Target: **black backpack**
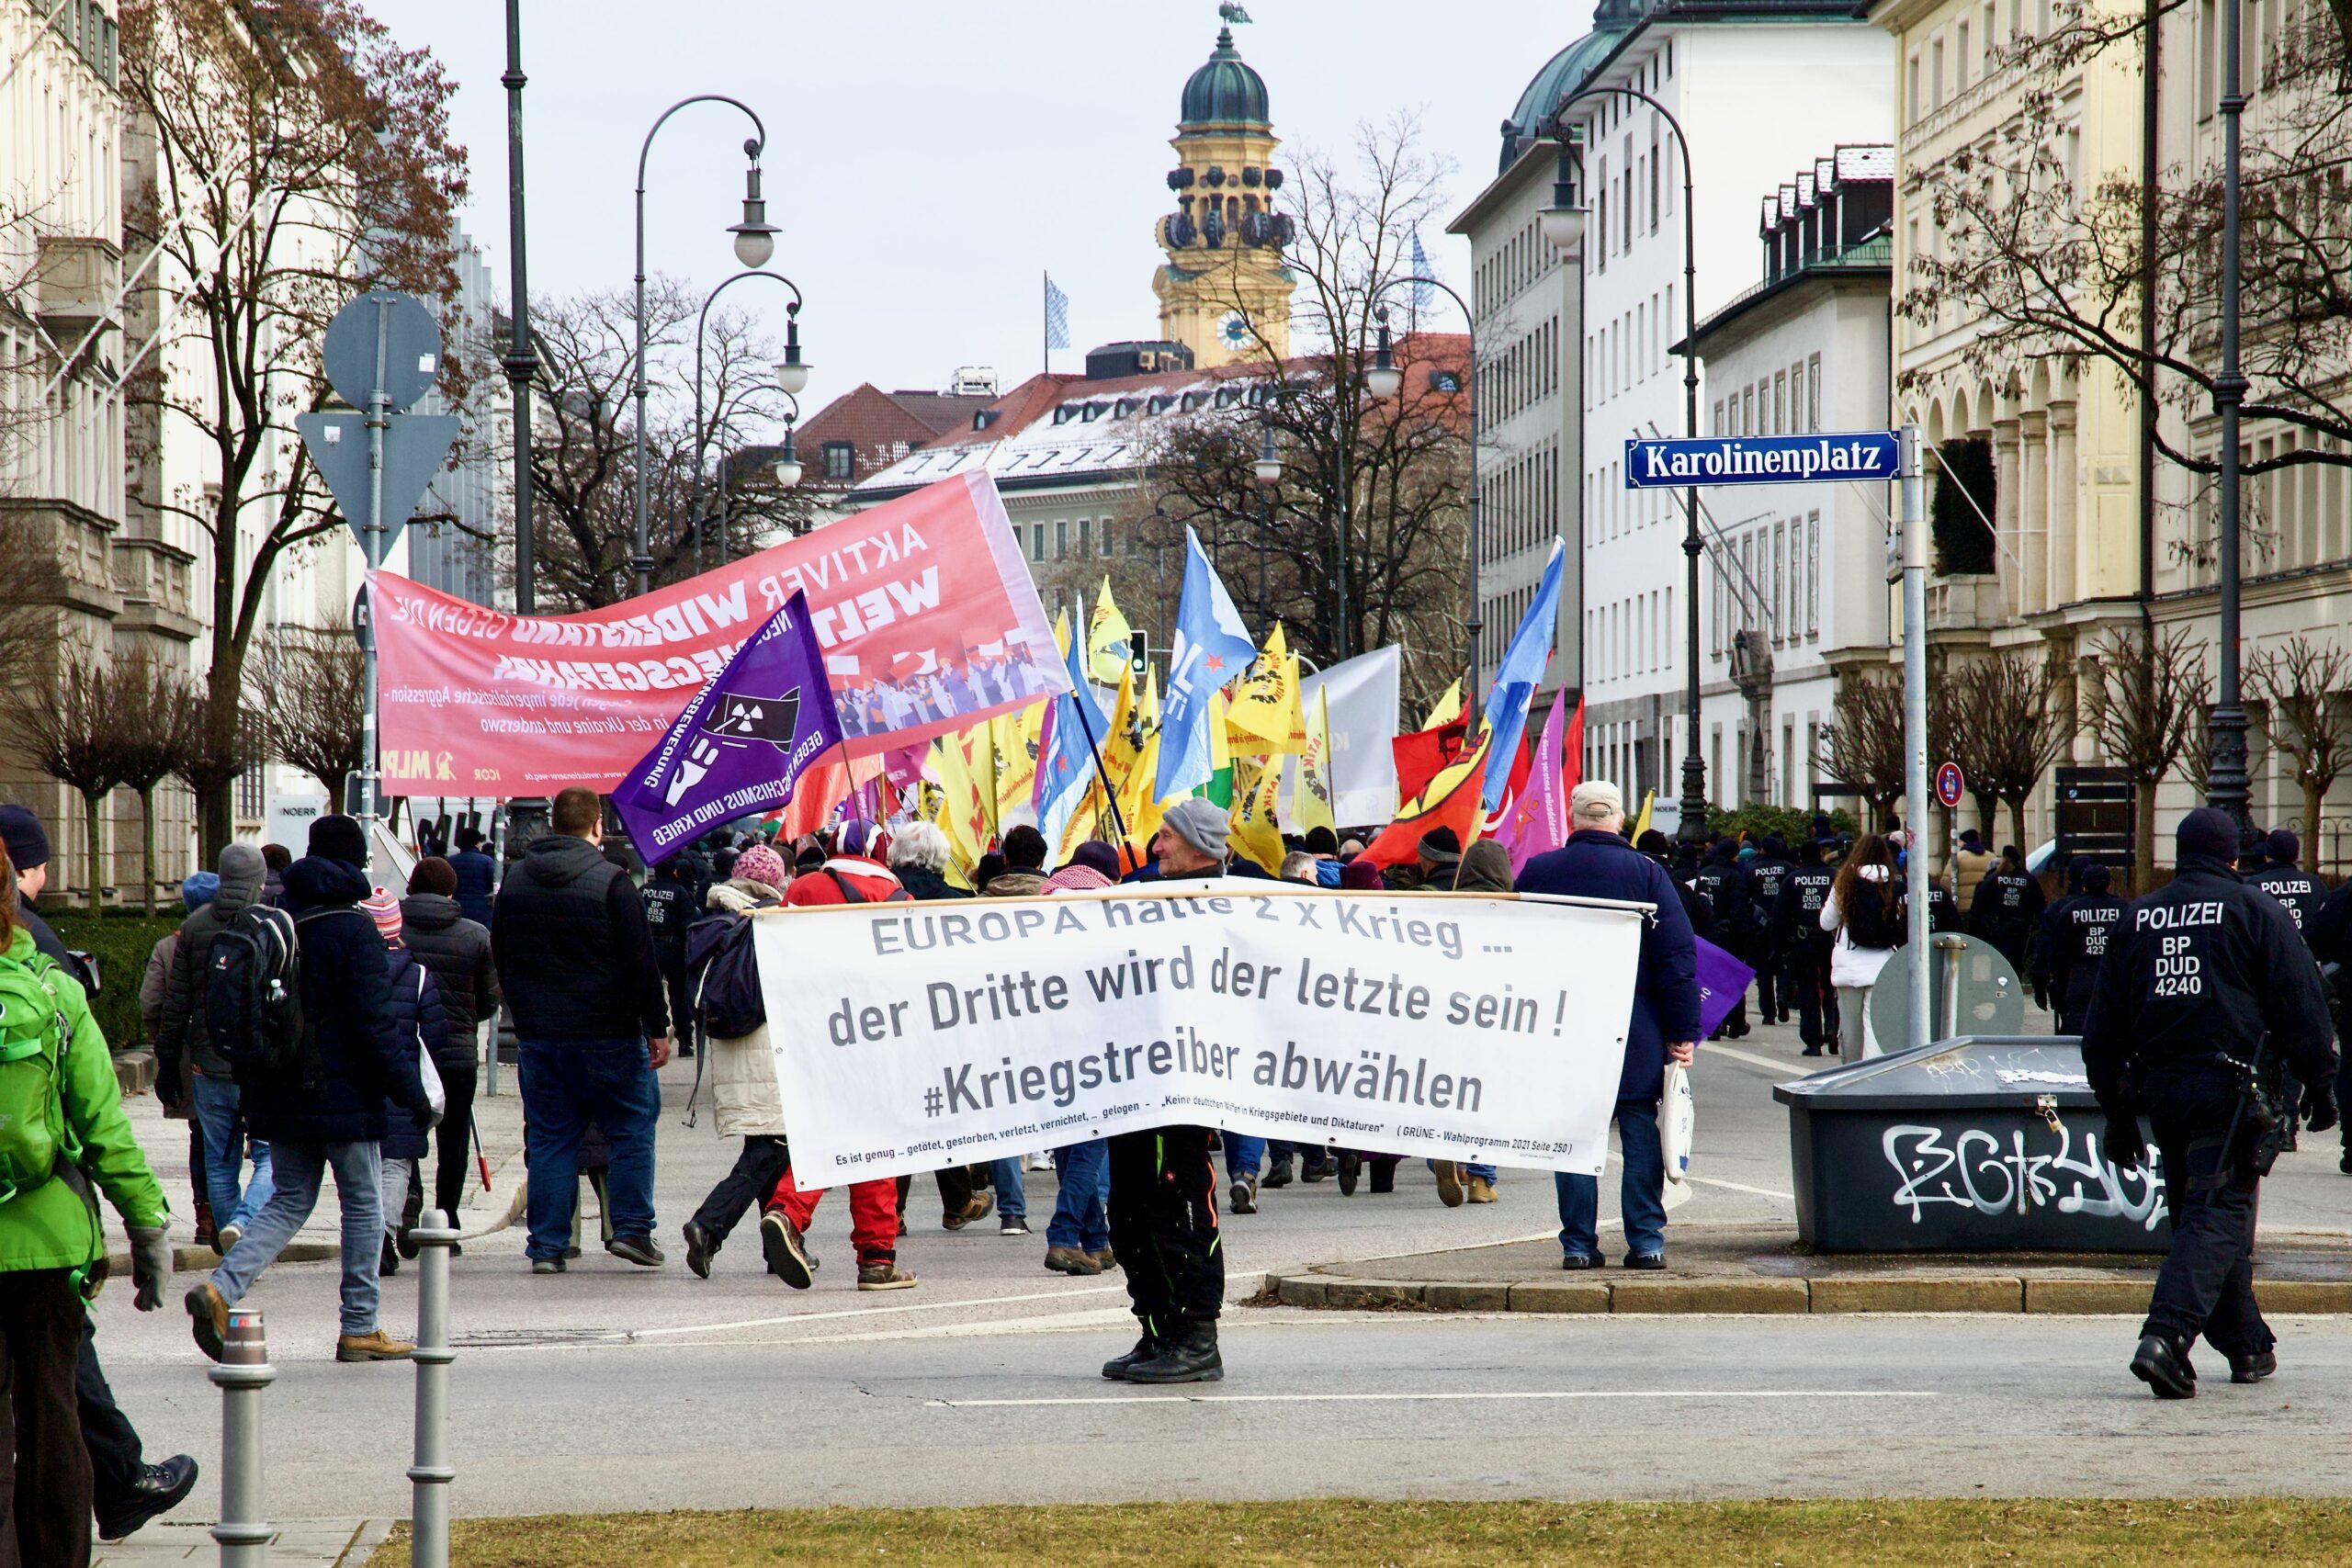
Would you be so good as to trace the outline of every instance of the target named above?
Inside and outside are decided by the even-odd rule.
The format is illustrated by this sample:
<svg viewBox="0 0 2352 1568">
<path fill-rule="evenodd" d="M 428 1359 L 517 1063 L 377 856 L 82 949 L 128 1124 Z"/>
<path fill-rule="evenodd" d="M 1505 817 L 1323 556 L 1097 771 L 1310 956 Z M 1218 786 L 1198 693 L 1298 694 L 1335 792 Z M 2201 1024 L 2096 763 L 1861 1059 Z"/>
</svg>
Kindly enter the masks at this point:
<svg viewBox="0 0 2352 1568">
<path fill-rule="evenodd" d="M 764 998 L 759 981 L 749 918 L 729 913 L 698 920 L 688 930 L 686 956 L 690 990 L 707 1032 L 715 1038 L 738 1039 L 751 1034 L 765 1024 Z"/>
<path fill-rule="evenodd" d="M 214 1049 L 242 1076 L 249 1070 L 277 1077 L 291 1077 L 299 1062 L 304 1026 L 300 993 L 297 920 L 282 909 L 257 903 L 239 911 L 212 942 L 206 979 L 205 1025 Z"/>
</svg>

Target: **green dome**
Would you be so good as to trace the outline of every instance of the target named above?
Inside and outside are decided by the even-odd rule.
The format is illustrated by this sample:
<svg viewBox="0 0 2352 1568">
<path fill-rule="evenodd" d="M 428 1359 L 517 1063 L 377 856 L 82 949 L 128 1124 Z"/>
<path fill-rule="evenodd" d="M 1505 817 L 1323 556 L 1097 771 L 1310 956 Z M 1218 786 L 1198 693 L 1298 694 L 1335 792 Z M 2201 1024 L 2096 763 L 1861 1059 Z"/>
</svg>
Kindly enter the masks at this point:
<svg viewBox="0 0 2352 1568">
<path fill-rule="evenodd" d="M 1564 48 L 1539 71 L 1522 94 L 1504 129 L 1499 169 L 1506 172 L 1555 111 L 1560 99 L 1584 84 L 1586 77 L 1615 47 L 1642 14 L 1640 0 L 1604 0 L 1596 8 L 1595 29 Z"/>
<path fill-rule="evenodd" d="M 1239 58 L 1229 27 L 1220 29 L 1216 49 L 1206 62 L 1191 75 L 1182 90 L 1180 129 L 1238 126 L 1267 130 L 1271 125 L 1266 85 L 1259 73 Z"/>
</svg>

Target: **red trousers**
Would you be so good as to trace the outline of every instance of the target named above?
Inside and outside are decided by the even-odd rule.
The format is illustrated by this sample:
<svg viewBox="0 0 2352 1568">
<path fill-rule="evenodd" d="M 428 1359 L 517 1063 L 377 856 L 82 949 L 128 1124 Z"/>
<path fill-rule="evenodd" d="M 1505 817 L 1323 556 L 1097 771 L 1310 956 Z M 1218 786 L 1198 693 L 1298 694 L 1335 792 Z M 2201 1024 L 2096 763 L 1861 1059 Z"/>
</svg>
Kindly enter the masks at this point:
<svg viewBox="0 0 2352 1568">
<path fill-rule="evenodd" d="M 899 1232 L 896 1180 L 873 1179 L 852 1182 L 848 1187 L 853 1242 L 861 1264 L 895 1262 L 895 1245 Z M 797 1184 L 793 1171 L 788 1166 L 777 1183 L 767 1207 L 781 1209 L 794 1226 L 805 1233 L 826 1190 L 804 1190 Z"/>
</svg>

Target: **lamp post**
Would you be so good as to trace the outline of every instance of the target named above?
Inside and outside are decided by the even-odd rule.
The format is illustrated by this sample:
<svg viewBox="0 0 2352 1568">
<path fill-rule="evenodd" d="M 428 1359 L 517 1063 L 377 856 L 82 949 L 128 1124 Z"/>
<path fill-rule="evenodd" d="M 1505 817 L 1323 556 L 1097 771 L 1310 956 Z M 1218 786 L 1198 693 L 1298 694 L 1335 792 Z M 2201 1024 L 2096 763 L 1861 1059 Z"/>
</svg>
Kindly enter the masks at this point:
<svg viewBox="0 0 2352 1568">
<path fill-rule="evenodd" d="M 1467 374 L 1471 459 L 1467 502 L 1469 522 L 1469 613 L 1465 622 L 1467 645 L 1464 717 L 1474 731 L 1478 719 L 1483 611 L 1480 580 L 1483 550 L 1481 484 L 1478 465 L 1481 428 L 1478 397 L 1478 362 L 1475 315 L 1456 290 L 1438 279 L 1416 275 L 1391 278 L 1374 290 L 1374 299 L 1388 288 L 1406 284 L 1432 287 L 1443 291 L 1462 311 L 1468 328 Z M 1374 366 L 1366 374 L 1366 385 L 1374 397 L 1385 400 L 1395 399 L 1402 392 L 1403 372 L 1394 365 L 1386 308 L 1385 304 L 1375 306 L 1377 334 Z"/>
<path fill-rule="evenodd" d="M 1269 558 L 1272 547 L 1277 491 L 1284 470 L 1271 417 L 1261 421 L 1261 443 L 1260 452 L 1253 464 L 1253 477 L 1261 488 L 1261 506 L 1258 581 L 1259 636 L 1265 637 L 1270 616 Z"/>
<path fill-rule="evenodd" d="M 1629 88 L 1594 85 L 1563 96 L 1554 111 L 1549 130 L 1560 149 L 1553 204 L 1540 215 L 1543 233 L 1564 256 L 1580 250 L 1587 215 L 1577 190 L 1580 141 L 1564 118 L 1570 106 L 1584 99 L 1612 95 L 1648 106 L 1670 130 L 1681 155 L 1685 254 L 1683 274 L 1686 328 L 1682 342 L 1687 437 L 1698 436 L 1699 379 L 1695 366 L 1695 224 L 1690 142 L 1677 118 L 1653 96 Z M 1705 781 L 1702 750 L 1699 588 L 1702 544 L 1696 485 L 1685 488 L 1686 624 L 1687 742 L 1681 770 L 1679 842 L 1695 849 L 1705 834 Z"/>
<path fill-rule="evenodd" d="M 793 411 L 786 420 L 784 444 L 768 464 L 772 481 L 778 490 L 788 491 L 797 487 L 804 474 L 795 441 L 795 429 L 799 414 L 797 400 L 793 400 Z M 717 523 L 718 537 L 718 565 L 724 566 L 729 558 L 728 528 L 728 502 L 733 488 L 736 453 L 723 453 L 717 464 L 717 508 L 708 521 Z M 702 537 L 705 521 L 697 503 L 693 528 L 695 569 L 697 576 L 702 570 Z"/>
<path fill-rule="evenodd" d="M 635 321 L 636 353 L 632 367 L 632 392 L 636 406 L 636 426 L 633 434 L 634 487 L 634 592 L 641 596 L 649 591 L 651 567 L 649 541 L 646 433 L 647 411 L 645 291 L 645 205 L 647 164 L 653 140 L 668 118 L 687 106 L 705 101 L 726 103 L 741 110 L 752 122 L 756 134 L 742 144 L 748 163 L 741 220 L 729 228 L 737 258 L 746 269 L 762 268 L 773 254 L 775 227 L 766 221 L 761 182 L 760 154 L 764 143 L 764 128 L 757 114 L 739 100 L 723 95 L 695 95 L 674 103 L 656 119 L 641 144 L 635 194 Z"/>
<path fill-rule="evenodd" d="M 2209 721 L 2208 803 L 2228 812 L 2243 830 L 2247 823 L 2246 717 L 2242 703 L 2240 652 L 2241 570 L 2240 415 L 2248 383 L 2242 372 L 2240 352 L 2241 186 L 2242 51 L 2242 0 L 2223 0 L 2221 114 L 2223 149 L 2223 215 L 2220 298 L 2222 361 L 2211 395 L 2221 423 L 2220 495 L 2219 651 L 2216 698 Z"/>
<path fill-rule="evenodd" d="M 706 331 L 708 313 L 721 294 L 735 284 L 749 278 L 770 278 L 789 288 L 792 298 L 787 309 L 787 334 L 785 359 L 775 367 L 775 387 L 794 402 L 793 423 L 786 424 L 786 459 L 795 468 L 791 484 L 798 483 L 797 457 L 790 432 L 797 418 L 797 394 L 806 389 L 810 367 L 803 362 L 797 320 L 804 300 L 797 283 L 783 276 L 752 267 L 729 276 L 710 291 L 698 312 L 695 341 L 694 412 L 695 447 L 690 496 L 690 515 L 695 519 L 694 549 L 696 574 L 703 569 L 701 515 L 699 505 L 702 468 L 707 443 L 704 401 Z M 727 558 L 723 509 L 720 531 L 720 565 Z"/>
<path fill-rule="evenodd" d="M 520 0 L 507 0 L 505 10 L 507 61 L 502 82 L 507 93 L 508 123 L 510 249 L 510 342 L 503 364 L 511 387 L 515 541 L 515 610 L 520 615 L 535 613 L 530 383 L 536 362 L 531 342 L 527 289 L 522 93 L 527 80 L 521 68 Z"/>
</svg>

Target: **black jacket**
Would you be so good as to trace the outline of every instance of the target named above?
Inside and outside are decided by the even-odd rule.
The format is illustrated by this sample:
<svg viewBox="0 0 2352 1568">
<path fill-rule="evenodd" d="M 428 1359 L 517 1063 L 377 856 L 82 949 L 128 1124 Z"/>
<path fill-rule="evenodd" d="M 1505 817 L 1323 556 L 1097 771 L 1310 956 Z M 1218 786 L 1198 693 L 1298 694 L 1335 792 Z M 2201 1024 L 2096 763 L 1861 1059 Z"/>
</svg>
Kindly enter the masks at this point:
<svg viewBox="0 0 2352 1568">
<path fill-rule="evenodd" d="M 314 1039 L 320 1084 L 314 1094 L 298 1081 L 241 1073 L 241 1103 L 254 1136 L 312 1145 L 341 1142 L 379 1142 L 387 1132 L 386 1102 L 413 1111 L 427 1104 L 412 1042 L 403 1048 L 390 989 L 390 965 L 384 943 L 370 918 L 355 905 L 369 893 L 369 882 L 356 867 L 312 855 L 294 862 L 284 874 L 286 908 L 296 918 L 305 1029 Z"/>
<path fill-rule="evenodd" d="M 1819 919 L 1836 880 L 1836 869 L 1826 864 L 1795 866 L 1782 881 L 1779 919 L 1795 946 L 1826 953 L 1834 943 L 1834 934 L 1820 930 Z"/>
<path fill-rule="evenodd" d="M 2039 882 L 2028 873 L 1997 868 L 1985 874 L 1978 882 L 1969 913 L 1969 933 L 1993 941 L 1997 945 L 2022 942 L 2039 921 L 2046 902 Z"/>
<path fill-rule="evenodd" d="M 1752 886 L 1747 872 L 1733 859 L 1710 859 L 1693 875 L 1694 889 L 1706 899 L 1713 912 L 1716 940 L 1742 943 L 1756 931 L 1756 912 Z"/>
<path fill-rule="evenodd" d="M 938 901 L 970 897 L 970 894 L 949 884 L 942 874 L 922 867 L 907 865 L 894 867 L 901 886 L 914 901 Z"/>
<path fill-rule="evenodd" d="M 656 953 L 666 968 L 683 975 L 688 927 L 701 915 L 707 889 L 697 887 L 690 876 L 683 878 L 658 875 L 641 887 L 640 896 Z"/>
<path fill-rule="evenodd" d="M 595 844 L 566 835 L 548 834 L 530 843 L 500 888 L 490 928 L 499 979 L 521 1039 L 546 1041 L 606 1041 L 666 1036 L 671 1028 L 663 979 L 638 888 L 626 873 L 607 861 Z"/>
<path fill-rule="evenodd" d="M 2273 898 L 2247 886 L 2226 863 L 2207 856 L 2183 855 L 2172 883 L 2129 906 L 2102 966 L 2084 1031 L 2083 1057 L 2093 1091 L 2111 1114 L 2132 1108 L 2134 1075 L 2177 1078 L 2234 1076 L 2221 1057 L 2249 1063 L 2267 1033 L 2270 1061 L 2285 1060 L 2303 1083 L 2333 1083 L 2335 1068 L 2333 1032 L 2318 969 L 2284 908 Z"/>
<path fill-rule="evenodd" d="M 2112 894 L 2073 893 L 2047 906 L 2032 945 L 2031 974 L 2045 978 L 2070 1018 L 2081 1011 L 2095 988 L 2097 977 L 2126 912 L 2126 905 Z"/>
<path fill-rule="evenodd" d="M 1619 835 L 1588 828 L 1572 833 L 1566 846 L 1531 859 L 1517 880 L 1519 892 L 1585 897 L 1648 903 L 1657 912 L 1642 925 L 1637 977 L 1618 1094 L 1621 1100 L 1655 1100 L 1661 1093 L 1666 1043 L 1697 1040 L 1700 1021 L 1694 937 L 1668 873 Z"/>
<path fill-rule="evenodd" d="M 466 917 L 487 928 L 491 919 L 498 863 L 488 854 L 479 850 L 462 851 L 448 858 L 458 881 L 456 899 Z"/>
<path fill-rule="evenodd" d="M 410 895 L 401 900 L 403 943 L 433 973 L 447 1021 L 447 1045 L 435 1054 L 435 1066 L 447 1072 L 470 1073 L 476 1066 L 477 1025 L 496 1016 L 501 1001 L 488 930 L 463 915 L 456 898 L 427 893 Z"/>
<path fill-rule="evenodd" d="M 388 987 L 395 1021 L 404 1053 L 413 1057 L 420 1051 L 430 1053 L 437 1065 L 448 1048 L 449 1032 L 447 1010 L 431 969 L 405 946 L 388 949 Z M 385 1159 L 423 1158 L 428 1152 L 428 1134 L 397 1105 L 386 1105 L 387 1127 L 380 1153 Z"/>
<path fill-rule="evenodd" d="M 2308 944 L 2328 891 L 2313 877 L 2292 864 L 2273 862 L 2243 879 L 2278 899 L 2287 908 Z"/>
<path fill-rule="evenodd" d="M 1786 887 L 1797 868 L 1789 859 L 1769 854 L 1760 854 L 1746 867 L 1758 927 L 1776 948 L 1791 931 L 1784 913 Z"/>
</svg>

